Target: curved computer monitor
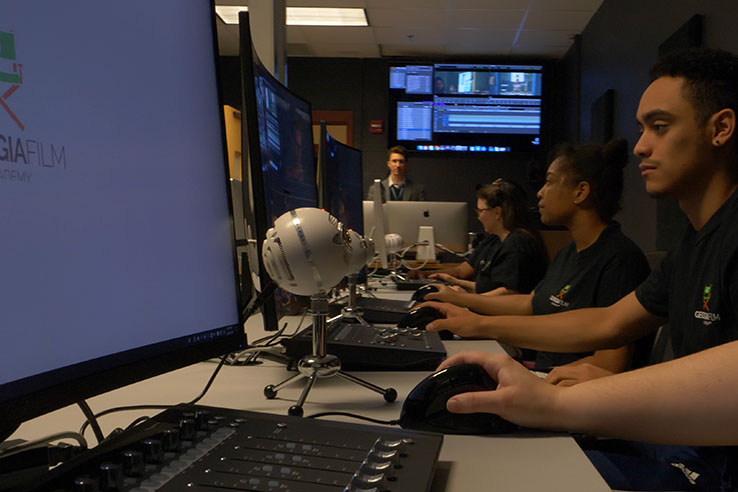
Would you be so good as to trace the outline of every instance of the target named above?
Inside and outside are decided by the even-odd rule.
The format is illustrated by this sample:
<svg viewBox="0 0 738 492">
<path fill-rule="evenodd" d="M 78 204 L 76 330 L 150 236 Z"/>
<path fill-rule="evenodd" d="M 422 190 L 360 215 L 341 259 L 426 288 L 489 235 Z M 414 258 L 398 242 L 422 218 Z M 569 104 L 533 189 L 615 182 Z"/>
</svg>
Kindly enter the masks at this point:
<svg viewBox="0 0 738 492">
<path fill-rule="evenodd" d="M 362 205 L 362 155 L 361 151 L 338 141 L 327 131 L 325 123 L 321 122 L 321 128 L 318 159 L 320 207 L 328 211 L 347 227 L 362 235 L 364 231 Z"/>
<path fill-rule="evenodd" d="M 113 17 L 98 0 L 63 3 L 52 0 L 8 0 L 0 3 L 0 19 L 12 20 L 13 32 L 3 34 L 3 55 L 13 56 L 17 69 L 27 68 L 7 104 L 12 112 L 0 111 L 0 134 L 5 145 L 13 144 L 13 158 L 2 163 L 0 270 L 0 325 L 4 331 L 0 349 L 0 440 L 22 422 L 98 394 L 211 357 L 235 351 L 245 344 L 239 303 L 222 108 L 218 86 L 215 20 L 210 0 L 134 1 L 119 5 Z M 103 69 L 88 69 L 91 60 L 115 60 Z M 13 64 L 1 59 L 0 72 L 12 72 Z M 98 14 L 106 17 L 105 25 L 89 21 Z M 32 67 L 42 67 L 54 77 L 41 76 Z M 161 18 L 168 18 L 166 30 L 161 28 Z"/>
<path fill-rule="evenodd" d="M 463 252 L 467 250 L 468 216 L 468 204 L 464 202 L 405 201 L 389 201 L 384 204 L 382 212 L 386 226 L 385 232 L 400 234 L 406 246 L 417 242 L 421 226 L 432 226 L 436 245 L 440 244 L 455 252 Z M 375 219 L 376 213 L 374 203 L 370 201 L 364 201 L 364 219 L 367 228 L 378 223 Z"/>
<path fill-rule="evenodd" d="M 248 12 L 242 12 L 239 16 L 240 50 L 243 96 L 242 103 L 242 141 L 244 151 L 242 155 L 244 173 L 248 174 L 249 198 L 247 210 L 248 235 L 255 243 L 255 257 L 251 262 L 257 269 L 263 290 L 268 279 L 261 256 L 262 246 L 267 230 L 273 226 L 275 219 L 288 211 L 302 207 L 318 207 L 318 196 L 316 182 L 316 170 L 312 136 L 312 115 L 310 103 L 296 95 L 270 74 L 260 61 L 255 51 L 251 38 Z M 278 315 L 285 312 L 288 304 L 295 302 L 295 297 L 279 288 L 276 293 L 264 302 L 262 309 L 265 329 L 272 331 L 278 329 Z"/>
</svg>

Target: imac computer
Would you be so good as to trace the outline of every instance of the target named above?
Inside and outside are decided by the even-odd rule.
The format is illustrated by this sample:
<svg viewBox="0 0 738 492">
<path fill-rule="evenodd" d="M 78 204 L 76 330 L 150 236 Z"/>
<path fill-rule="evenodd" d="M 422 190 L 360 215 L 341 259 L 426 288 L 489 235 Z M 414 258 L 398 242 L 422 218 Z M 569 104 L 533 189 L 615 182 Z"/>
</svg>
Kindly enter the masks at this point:
<svg viewBox="0 0 738 492">
<path fill-rule="evenodd" d="M 130 1 L 110 16 L 109 6 L 93 0 L 72 2 L 9 0 L 0 5 L 0 73 L 18 76 L 6 110 L 0 110 L 0 167 L 0 228 L 4 234 L 0 246 L 0 324 L 5 332 L 0 347 L 0 439 L 8 436 L 20 423 L 93 396 L 168 371 L 243 348 L 245 341 L 240 310 L 222 113 L 217 74 L 217 52 L 211 2 L 198 0 Z M 160 25 L 163 17 L 168 18 L 166 30 Z"/>
<path fill-rule="evenodd" d="M 403 237 L 406 245 L 418 242 L 420 227 L 432 227 L 435 242 L 455 252 L 464 252 L 467 248 L 468 218 L 468 204 L 464 202 L 405 201 L 388 201 L 384 206 L 384 214 L 387 221 L 387 233 L 396 233 Z"/>
<path fill-rule="evenodd" d="M 251 257 L 251 264 L 258 268 L 262 291 L 270 280 L 264 269 L 261 254 L 263 241 L 269 228 L 273 227 L 275 219 L 288 211 L 302 207 L 318 207 L 315 160 L 312 139 L 312 116 L 310 103 L 296 95 L 271 75 L 261 62 L 253 46 L 247 13 L 245 13 L 239 27 L 242 82 L 242 149 L 243 169 L 248 178 L 248 200 L 246 210 L 249 238 L 255 242 L 255 257 Z M 276 331 L 279 317 L 300 304 L 300 300 L 282 289 L 278 289 L 263 302 L 262 313 L 266 331 Z"/>
</svg>

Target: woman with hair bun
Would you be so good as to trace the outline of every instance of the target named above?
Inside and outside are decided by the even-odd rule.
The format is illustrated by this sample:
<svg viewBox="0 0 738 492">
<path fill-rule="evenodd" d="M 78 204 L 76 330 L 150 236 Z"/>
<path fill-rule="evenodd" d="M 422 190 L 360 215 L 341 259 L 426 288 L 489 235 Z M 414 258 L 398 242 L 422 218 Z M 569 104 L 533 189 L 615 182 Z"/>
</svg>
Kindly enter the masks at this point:
<svg viewBox="0 0 738 492">
<path fill-rule="evenodd" d="M 538 193 L 541 220 L 546 224 L 564 226 L 570 231 L 573 240 L 553 258 L 544 277 L 531 294 L 493 298 L 441 288 L 441 292 L 428 294 L 425 299 L 446 301 L 484 315 L 541 315 L 589 307 L 609 306 L 636 288 L 648 276 L 649 268 L 645 256 L 636 244 L 624 234 L 613 217 L 619 209 L 623 185 L 623 169 L 628 160 L 627 143 L 623 140 L 614 140 L 605 145 L 561 145 L 555 149 L 547 171 L 545 183 Z M 620 372 L 629 368 L 631 357 L 630 347 L 586 353 L 567 353 L 537 352 L 534 365 L 542 369 L 568 364 L 577 366 L 553 370 L 546 379 L 552 383 L 571 384 L 612 372 Z M 468 326 L 455 326 L 444 321 L 441 328 L 430 325 L 427 329 L 448 329 L 461 336 L 484 337 L 485 333 Z"/>
</svg>

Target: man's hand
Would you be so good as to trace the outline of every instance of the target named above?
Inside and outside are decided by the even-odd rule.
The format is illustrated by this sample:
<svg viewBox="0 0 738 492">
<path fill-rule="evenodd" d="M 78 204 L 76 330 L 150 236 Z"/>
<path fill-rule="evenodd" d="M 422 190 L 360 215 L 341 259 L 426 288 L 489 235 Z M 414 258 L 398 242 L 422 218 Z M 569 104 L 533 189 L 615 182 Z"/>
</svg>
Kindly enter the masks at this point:
<svg viewBox="0 0 738 492">
<path fill-rule="evenodd" d="M 447 273 L 433 273 L 427 276 L 430 279 L 437 280 L 445 282 L 451 285 L 457 285 L 459 280 L 455 277 Z"/>
<path fill-rule="evenodd" d="M 428 277 L 425 272 L 424 272 L 420 270 L 414 270 L 412 269 L 407 271 L 405 275 L 409 279 L 421 279 L 428 278 Z"/>
<path fill-rule="evenodd" d="M 548 374 L 544 381 L 549 384 L 563 386 L 572 386 L 582 382 L 607 376 L 614 374 L 614 373 L 598 366 L 587 363 L 573 365 L 568 365 L 556 367 Z"/>
<path fill-rule="evenodd" d="M 431 292 L 425 295 L 425 299 L 430 300 L 441 301 L 454 304 L 458 304 L 460 301 L 460 294 L 464 293 L 463 289 L 461 290 L 457 288 L 444 285 L 440 284 L 433 284 L 439 290 L 436 292 Z"/>
<path fill-rule="evenodd" d="M 483 322 L 486 317 L 473 313 L 467 309 L 444 302 L 435 302 L 431 301 L 422 303 L 417 308 L 428 306 L 437 310 L 445 317 L 442 319 L 434 320 L 426 326 L 426 331 L 435 331 L 448 330 L 462 337 L 475 337 L 484 336 L 482 328 Z"/>
<path fill-rule="evenodd" d="M 465 351 L 446 360 L 439 366 L 439 370 L 449 366 L 464 363 L 472 363 L 482 366 L 498 384 L 498 389 L 491 391 L 472 392 L 455 395 L 447 401 L 447 409 L 453 413 L 470 413 L 483 412 L 496 414 L 510 421 L 526 427 L 553 429 L 559 429 L 560 425 L 556 419 L 556 408 L 559 393 L 565 389 L 544 383 L 539 378 L 507 355 Z"/>
</svg>

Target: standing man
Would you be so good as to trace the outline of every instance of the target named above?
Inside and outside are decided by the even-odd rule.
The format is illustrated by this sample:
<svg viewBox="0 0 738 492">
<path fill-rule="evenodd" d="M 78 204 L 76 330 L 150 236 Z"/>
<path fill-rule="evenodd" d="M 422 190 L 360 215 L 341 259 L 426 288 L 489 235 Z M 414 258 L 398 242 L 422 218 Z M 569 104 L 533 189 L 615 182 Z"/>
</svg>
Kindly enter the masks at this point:
<svg viewBox="0 0 738 492">
<path fill-rule="evenodd" d="M 389 176 L 381 182 L 382 188 L 383 202 L 390 201 L 425 201 L 425 192 L 424 185 L 415 182 L 407 178 L 407 150 L 401 146 L 394 146 L 388 150 L 388 156 L 387 165 L 389 169 Z M 374 200 L 373 188 L 370 188 L 368 193 L 367 200 Z"/>
</svg>

